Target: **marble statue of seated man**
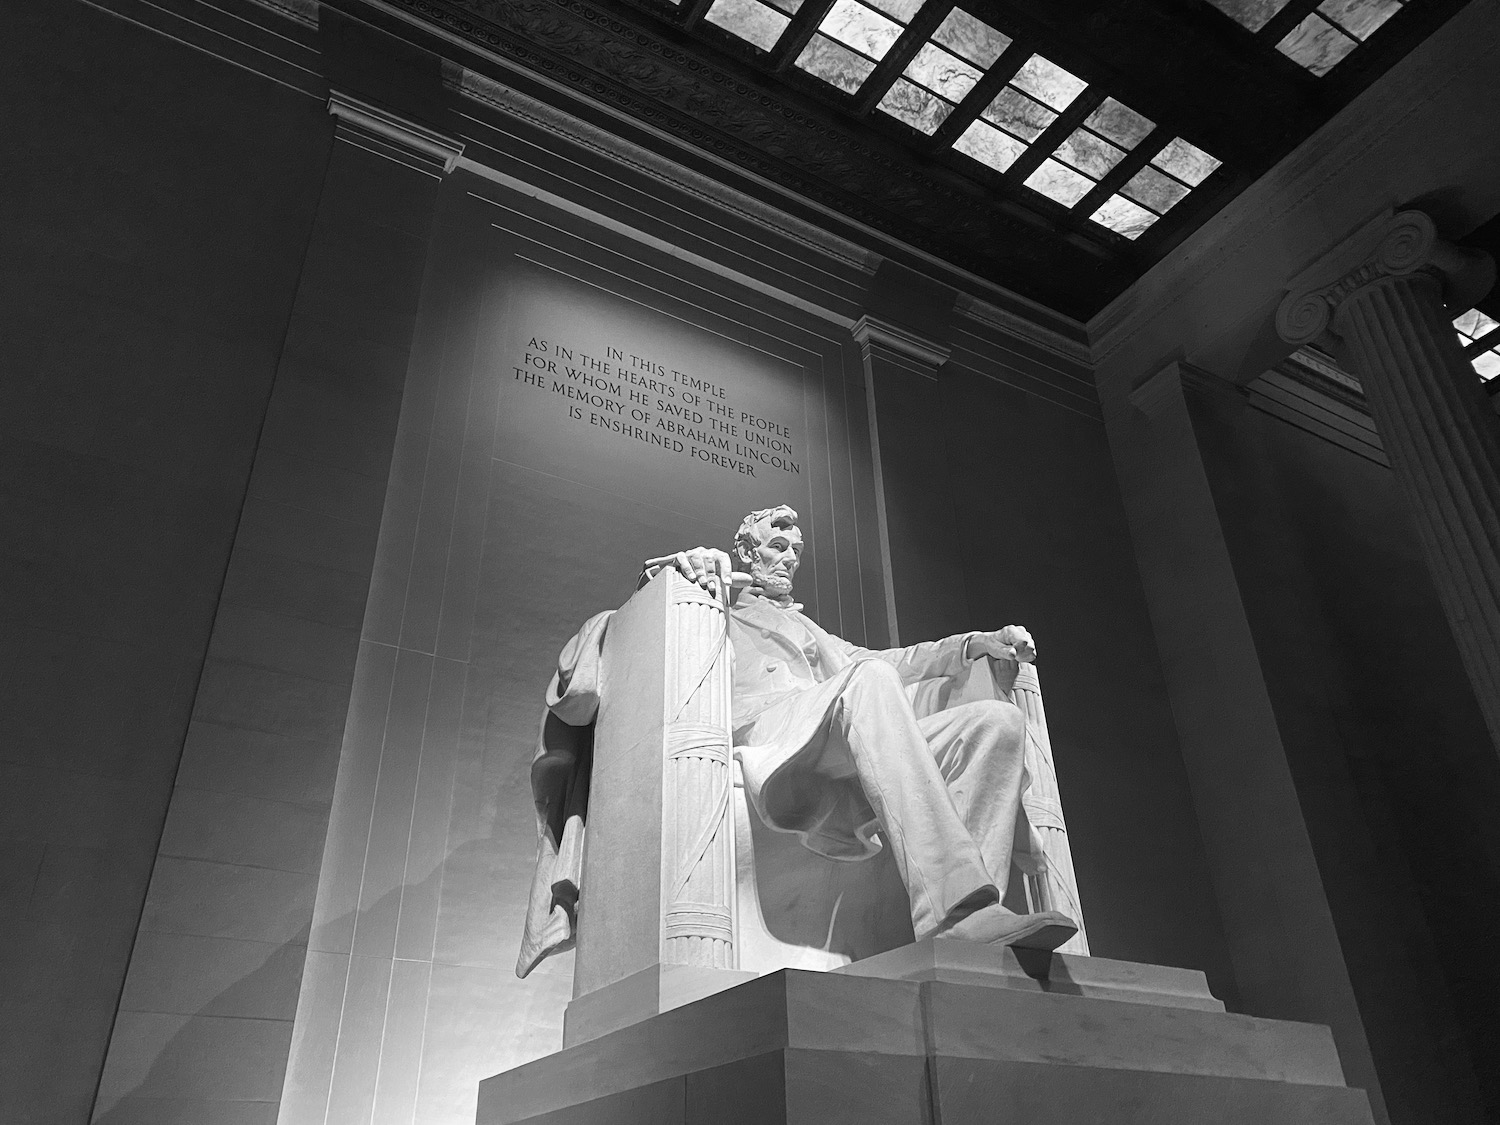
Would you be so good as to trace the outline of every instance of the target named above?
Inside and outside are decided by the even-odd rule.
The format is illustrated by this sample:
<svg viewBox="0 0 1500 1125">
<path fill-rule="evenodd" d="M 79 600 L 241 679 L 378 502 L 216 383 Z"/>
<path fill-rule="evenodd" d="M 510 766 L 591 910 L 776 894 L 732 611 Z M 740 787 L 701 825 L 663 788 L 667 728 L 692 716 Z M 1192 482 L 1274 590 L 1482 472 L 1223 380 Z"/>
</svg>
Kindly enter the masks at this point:
<svg viewBox="0 0 1500 1125">
<path fill-rule="evenodd" d="M 1054 950 L 1078 930 L 1072 920 L 1054 911 L 1019 915 L 1002 906 L 1024 783 L 1025 718 L 1011 703 L 995 700 L 965 703 L 919 720 L 904 687 L 920 680 L 957 675 L 968 662 L 987 655 L 1028 662 L 1036 657 L 1031 636 L 1018 625 L 887 650 L 866 650 L 830 635 L 802 613 L 791 592 L 804 547 L 796 512 L 784 505 L 748 514 L 737 532 L 734 548 L 745 575 L 723 551 L 699 547 L 648 563 L 646 578 L 668 565 L 717 596 L 733 586 L 728 625 L 733 655 L 733 740 L 750 800 L 769 827 L 797 833 L 806 847 L 830 858 L 859 860 L 888 845 L 909 896 L 915 935 Z"/>
</svg>

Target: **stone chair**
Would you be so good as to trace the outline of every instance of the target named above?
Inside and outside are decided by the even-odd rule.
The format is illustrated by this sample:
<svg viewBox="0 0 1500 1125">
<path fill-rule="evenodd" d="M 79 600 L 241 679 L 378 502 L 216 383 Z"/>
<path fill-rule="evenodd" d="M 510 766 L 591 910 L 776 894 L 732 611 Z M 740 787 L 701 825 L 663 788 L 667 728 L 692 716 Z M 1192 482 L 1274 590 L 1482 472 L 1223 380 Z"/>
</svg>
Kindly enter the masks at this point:
<svg viewBox="0 0 1500 1125">
<path fill-rule="evenodd" d="M 731 681 L 724 606 L 668 569 L 640 589 L 614 616 L 606 633 L 582 869 L 573 998 L 565 1018 L 564 1043 L 570 1046 L 781 968 L 828 970 L 910 943 L 913 939 L 906 895 L 888 851 L 863 862 L 830 861 L 803 848 L 795 836 L 767 829 L 746 799 L 732 751 Z M 1014 701 L 1027 717 L 1026 788 L 1007 903 L 1018 911 L 1054 909 L 1077 920 L 1080 931 L 1060 952 L 1087 954 L 1088 948 L 1035 668 L 985 658 L 954 679 L 924 681 L 907 688 L 919 716 L 980 698 Z"/>
</svg>

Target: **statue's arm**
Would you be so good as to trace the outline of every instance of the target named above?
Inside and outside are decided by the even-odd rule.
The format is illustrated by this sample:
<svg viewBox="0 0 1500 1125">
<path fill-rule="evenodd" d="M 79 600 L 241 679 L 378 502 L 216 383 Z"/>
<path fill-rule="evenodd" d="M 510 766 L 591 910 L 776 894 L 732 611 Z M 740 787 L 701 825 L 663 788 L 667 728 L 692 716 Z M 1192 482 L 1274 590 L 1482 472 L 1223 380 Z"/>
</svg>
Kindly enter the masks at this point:
<svg viewBox="0 0 1500 1125">
<path fill-rule="evenodd" d="M 968 663 L 985 656 L 1016 661 L 1029 662 L 1035 659 L 1035 646 L 1029 632 L 1020 626 L 1008 626 L 995 632 L 977 631 L 954 635 L 940 640 L 881 650 L 872 650 L 842 642 L 851 659 L 871 658 L 880 659 L 896 667 L 904 682 L 911 683 L 926 679 L 959 675 Z"/>
</svg>

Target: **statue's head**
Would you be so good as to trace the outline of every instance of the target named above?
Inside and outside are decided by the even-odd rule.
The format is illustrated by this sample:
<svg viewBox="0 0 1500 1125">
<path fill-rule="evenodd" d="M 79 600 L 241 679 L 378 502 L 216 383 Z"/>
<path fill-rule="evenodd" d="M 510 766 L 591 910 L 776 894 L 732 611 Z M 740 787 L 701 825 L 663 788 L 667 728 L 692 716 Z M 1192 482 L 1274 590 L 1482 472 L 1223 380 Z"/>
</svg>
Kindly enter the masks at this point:
<svg viewBox="0 0 1500 1125">
<path fill-rule="evenodd" d="M 747 565 L 755 584 L 774 597 L 789 597 L 803 548 L 803 537 L 797 525 L 798 514 L 786 504 L 752 512 L 744 518 L 735 536 L 735 552 L 740 562 Z"/>
</svg>

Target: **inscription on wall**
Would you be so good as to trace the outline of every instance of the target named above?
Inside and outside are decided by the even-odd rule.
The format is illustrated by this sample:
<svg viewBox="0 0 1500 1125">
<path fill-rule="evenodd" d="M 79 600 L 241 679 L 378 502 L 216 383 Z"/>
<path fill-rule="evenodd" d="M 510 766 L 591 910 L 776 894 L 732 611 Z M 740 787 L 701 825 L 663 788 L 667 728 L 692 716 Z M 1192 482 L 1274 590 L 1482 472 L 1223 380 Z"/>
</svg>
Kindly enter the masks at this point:
<svg viewBox="0 0 1500 1125">
<path fill-rule="evenodd" d="M 796 435 L 788 421 L 766 417 L 737 402 L 724 383 L 609 344 L 586 351 L 576 341 L 559 339 L 554 335 L 530 334 L 521 356 L 512 366 L 512 381 L 557 399 L 558 411 L 568 424 L 595 441 L 631 441 L 704 468 L 762 480 L 782 474 L 802 475 Z"/>
</svg>

